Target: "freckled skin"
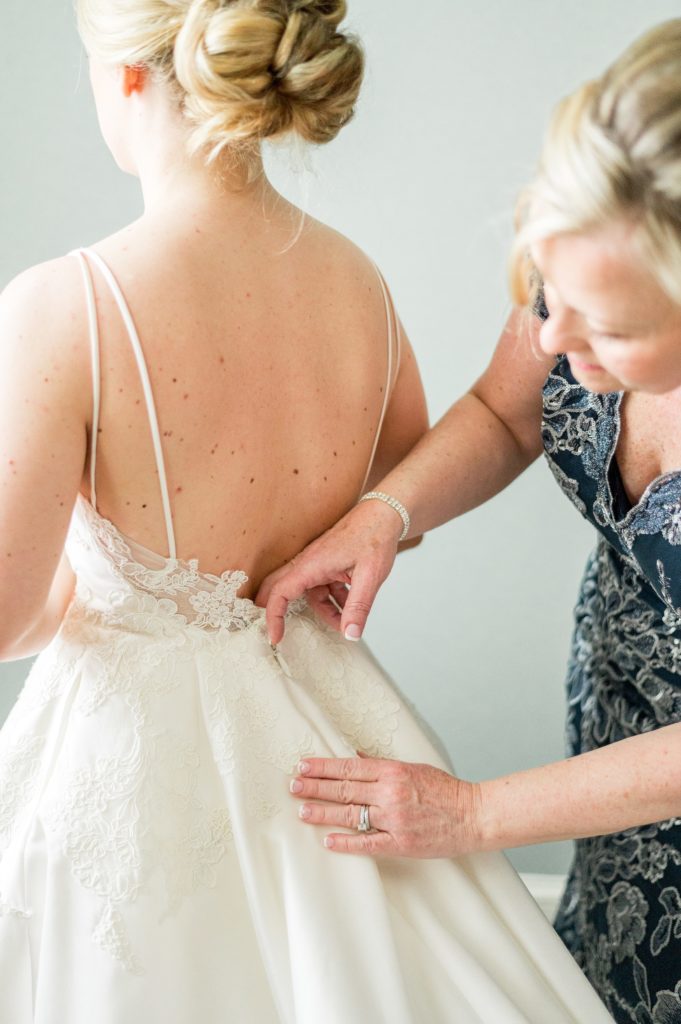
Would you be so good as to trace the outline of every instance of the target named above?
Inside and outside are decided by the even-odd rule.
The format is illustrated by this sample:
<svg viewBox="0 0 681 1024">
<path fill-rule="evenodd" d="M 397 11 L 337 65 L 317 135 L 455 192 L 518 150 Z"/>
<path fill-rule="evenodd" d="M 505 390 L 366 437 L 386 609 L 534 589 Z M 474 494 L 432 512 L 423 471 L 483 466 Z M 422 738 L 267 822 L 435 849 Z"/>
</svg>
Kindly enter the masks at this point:
<svg viewBox="0 0 681 1024">
<path fill-rule="evenodd" d="M 251 582 L 243 596 L 254 596 L 261 580 L 343 512 L 357 492 L 371 448 L 369 429 L 376 428 L 387 371 L 385 305 L 371 265 L 355 247 L 312 219 L 293 252 L 282 259 L 282 249 L 290 240 L 292 208 L 279 195 L 263 220 L 262 188 L 225 195 L 197 177 L 186 182 L 202 202 L 176 210 L 163 192 L 136 223 L 97 244 L 119 281 L 139 332 L 157 411 L 171 496 L 188 494 L 172 509 L 185 555 L 247 571 Z M 137 365 L 115 302 L 94 270 L 100 324 L 102 399 L 100 411 L 97 496 L 100 512 L 146 547 L 165 553 L 166 539 L 144 397 Z M 58 268 L 60 294 L 68 294 L 61 319 L 67 322 L 64 339 L 39 365 L 34 378 L 51 388 L 26 401 L 28 414 L 37 414 L 38 397 L 51 406 L 60 377 L 78 363 L 78 441 L 89 433 L 92 412 L 90 352 L 87 315 L 78 263 L 66 259 Z M 336 423 L 355 421 L 363 409 L 366 428 L 350 448 L 329 457 Z M 399 461 L 404 428 L 382 461 Z M 217 458 L 218 438 L 223 445 L 236 444 L 231 461 Z M 319 492 L 319 473 L 334 465 L 331 486 Z M 89 464 L 79 477 L 81 494 L 90 494 Z M 51 353 L 56 350 L 70 354 L 58 373 Z M 410 448 L 426 426 L 420 418 L 409 435 Z M 7 483 L 16 488 L 13 466 L 5 465 Z M 46 445 L 45 466 L 54 470 L 55 458 Z M 162 354 L 172 368 L 168 377 L 158 359 Z M 412 399 L 395 405 L 395 422 L 401 406 L 415 407 Z M 205 521 L 217 514 L 206 541 Z M 172 427 L 187 430 L 176 442 Z M 53 520 L 61 499 L 51 501 Z M 17 550 L 8 536 L 3 546 Z M 133 174 L 135 153 L 128 153 Z"/>
</svg>

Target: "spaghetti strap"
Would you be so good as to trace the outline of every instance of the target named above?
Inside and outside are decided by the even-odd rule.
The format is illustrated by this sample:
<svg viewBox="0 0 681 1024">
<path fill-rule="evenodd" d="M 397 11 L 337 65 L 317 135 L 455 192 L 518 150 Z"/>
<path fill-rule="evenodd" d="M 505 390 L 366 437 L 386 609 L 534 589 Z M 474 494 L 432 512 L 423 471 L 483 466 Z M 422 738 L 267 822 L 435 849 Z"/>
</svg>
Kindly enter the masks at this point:
<svg viewBox="0 0 681 1024">
<path fill-rule="evenodd" d="M 396 319 L 394 308 L 388 288 L 380 271 L 374 262 L 373 266 L 379 281 L 384 300 L 386 313 L 387 329 L 388 356 L 386 385 L 384 391 L 384 397 L 380 416 L 369 461 L 360 492 L 360 496 L 363 494 L 372 468 L 391 393 L 391 389 L 393 374 L 393 348 L 395 348 L 395 365 L 399 367 L 401 348 L 400 331 Z"/>
<path fill-rule="evenodd" d="M 101 396 L 100 356 L 99 331 L 92 278 L 88 262 L 81 249 L 77 251 L 84 279 L 88 312 L 89 332 L 91 348 L 92 388 L 93 401 L 90 446 L 90 500 L 96 511 L 97 506 L 96 495 L 96 456 Z"/>
<path fill-rule="evenodd" d="M 117 281 L 107 264 L 94 250 L 82 248 L 76 251 L 82 262 L 85 277 L 92 352 L 93 380 L 93 425 L 91 443 L 91 480 L 92 504 L 96 509 L 95 484 L 96 447 L 100 407 L 100 370 L 99 333 L 91 272 L 85 254 L 95 262 L 101 271 L 120 310 L 135 356 L 144 393 L 158 474 L 167 535 L 169 558 L 177 558 L 175 539 L 159 425 L 150 380 L 138 334 L 129 308 Z"/>
</svg>

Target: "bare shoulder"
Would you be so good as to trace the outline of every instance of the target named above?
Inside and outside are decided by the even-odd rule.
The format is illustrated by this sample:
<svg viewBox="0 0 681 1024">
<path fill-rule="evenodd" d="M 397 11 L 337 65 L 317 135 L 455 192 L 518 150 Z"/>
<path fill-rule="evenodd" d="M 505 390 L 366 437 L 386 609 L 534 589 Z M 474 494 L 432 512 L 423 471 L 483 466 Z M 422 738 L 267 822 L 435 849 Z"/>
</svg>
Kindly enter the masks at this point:
<svg viewBox="0 0 681 1024">
<path fill-rule="evenodd" d="M 0 293 L 0 313 L 5 324 L 17 319 L 34 324 L 50 325 L 58 330 L 65 320 L 84 312 L 82 274 L 76 254 L 68 254 L 33 266 L 22 271 L 10 281 Z"/>
<path fill-rule="evenodd" d="M 13 278 L 0 293 L 0 356 L 4 364 L 35 371 L 51 369 L 61 383 L 76 394 L 83 393 L 83 374 L 88 372 L 90 362 L 87 313 L 82 272 L 76 254 L 70 254 L 29 267 Z"/>
<path fill-rule="evenodd" d="M 317 265 L 324 269 L 327 276 L 335 283 L 335 287 L 353 295 L 354 301 L 362 304 L 368 313 L 382 311 L 384 307 L 377 267 L 372 259 L 359 246 L 337 230 L 313 218 L 308 217 L 303 237 L 309 252 L 314 258 Z"/>
</svg>

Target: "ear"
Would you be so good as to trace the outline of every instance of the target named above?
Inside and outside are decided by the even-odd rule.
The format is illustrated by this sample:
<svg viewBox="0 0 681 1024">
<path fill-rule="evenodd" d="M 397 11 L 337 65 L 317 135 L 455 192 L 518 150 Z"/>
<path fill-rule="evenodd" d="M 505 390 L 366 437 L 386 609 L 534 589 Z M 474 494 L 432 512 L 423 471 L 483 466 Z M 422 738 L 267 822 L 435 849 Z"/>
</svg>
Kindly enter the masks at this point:
<svg viewBox="0 0 681 1024">
<path fill-rule="evenodd" d="M 130 97 L 133 92 L 142 92 L 147 82 L 147 69 L 139 64 L 134 66 L 124 66 L 123 71 L 123 91 L 126 98 Z"/>
</svg>

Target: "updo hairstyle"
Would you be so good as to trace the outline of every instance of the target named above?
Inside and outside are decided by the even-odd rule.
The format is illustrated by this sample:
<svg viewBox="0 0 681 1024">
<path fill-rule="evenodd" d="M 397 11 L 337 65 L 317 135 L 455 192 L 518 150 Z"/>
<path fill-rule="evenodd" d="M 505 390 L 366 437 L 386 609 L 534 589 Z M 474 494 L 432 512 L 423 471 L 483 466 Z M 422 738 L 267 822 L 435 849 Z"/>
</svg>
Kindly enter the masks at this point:
<svg viewBox="0 0 681 1024">
<path fill-rule="evenodd" d="M 76 0 L 79 30 L 86 49 L 104 64 L 145 67 L 174 90 L 179 105 L 192 126 L 188 141 L 190 153 L 205 149 L 209 163 L 226 147 L 256 147 L 262 140 L 295 133 L 310 143 L 328 143 L 352 117 L 362 81 L 365 60 L 357 39 L 338 30 L 346 14 L 346 0 Z"/>
<path fill-rule="evenodd" d="M 511 260 L 511 285 L 514 299 L 519 303 L 534 302 L 538 278 L 528 251 L 532 242 L 568 233 L 585 233 L 621 220 L 636 224 L 635 238 L 641 255 L 658 282 L 674 301 L 681 304 L 681 18 L 659 25 L 634 42 L 600 78 L 588 82 L 559 104 L 551 119 L 536 177 L 520 196 L 516 217 L 517 234 Z"/>
</svg>

